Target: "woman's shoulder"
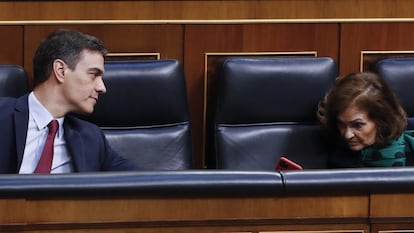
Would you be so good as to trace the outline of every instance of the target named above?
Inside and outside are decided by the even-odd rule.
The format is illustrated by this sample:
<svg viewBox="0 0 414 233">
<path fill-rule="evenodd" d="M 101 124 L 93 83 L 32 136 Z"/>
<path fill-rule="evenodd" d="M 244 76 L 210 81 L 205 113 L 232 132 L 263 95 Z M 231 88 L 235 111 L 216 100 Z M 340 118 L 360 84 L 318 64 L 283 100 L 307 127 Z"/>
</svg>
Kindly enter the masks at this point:
<svg viewBox="0 0 414 233">
<path fill-rule="evenodd" d="M 350 150 L 343 142 L 339 141 L 334 145 L 329 153 L 330 154 L 328 160 L 328 167 L 331 168 L 352 168 L 363 167 L 363 164 L 361 163 L 360 156 L 360 152 Z"/>
<path fill-rule="evenodd" d="M 406 145 L 406 153 L 405 151 L 406 159 L 406 166 L 414 166 L 414 130 L 406 130 L 405 132 L 404 130 L 403 137 L 404 142 Z"/>
</svg>

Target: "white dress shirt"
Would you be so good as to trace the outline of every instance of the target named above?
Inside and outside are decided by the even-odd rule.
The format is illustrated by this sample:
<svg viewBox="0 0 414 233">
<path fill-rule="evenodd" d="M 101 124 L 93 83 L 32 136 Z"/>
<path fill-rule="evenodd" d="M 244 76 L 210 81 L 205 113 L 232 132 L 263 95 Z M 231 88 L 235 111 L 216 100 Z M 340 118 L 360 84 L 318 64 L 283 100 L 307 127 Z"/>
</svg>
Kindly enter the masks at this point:
<svg viewBox="0 0 414 233">
<path fill-rule="evenodd" d="M 38 101 L 33 92 L 31 92 L 28 99 L 29 115 L 28 128 L 24 153 L 22 163 L 19 172 L 21 174 L 29 174 L 33 173 L 41 156 L 48 132 L 48 128 L 47 126 L 53 117 L 42 104 Z M 54 153 L 51 173 L 68 173 L 73 171 L 72 162 L 66 147 L 66 142 L 64 138 L 64 129 L 63 127 L 64 117 L 56 119 L 59 123 L 59 128 L 54 141 Z"/>
</svg>

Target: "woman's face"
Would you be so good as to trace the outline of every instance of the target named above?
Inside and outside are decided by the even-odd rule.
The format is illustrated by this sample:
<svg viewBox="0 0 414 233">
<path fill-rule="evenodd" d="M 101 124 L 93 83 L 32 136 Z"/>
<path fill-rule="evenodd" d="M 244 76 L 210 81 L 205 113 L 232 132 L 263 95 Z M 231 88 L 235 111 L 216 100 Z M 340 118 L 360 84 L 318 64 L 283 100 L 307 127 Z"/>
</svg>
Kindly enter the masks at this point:
<svg viewBox="0 0 414 233">
<path fill-rule="evenodd" d="M 376 138 L 377 132 L 377 128 L 375 122 L 369 119 L 367 112 L 361 110 L 354 105 L 350 105 L 343 111 L 338 115 L 338 127 L 339 131 L 342 136 L 347 142 L 350 149 L 354 151 L 358 151 L 366 147 L 374 144 Z"/>
</svg>

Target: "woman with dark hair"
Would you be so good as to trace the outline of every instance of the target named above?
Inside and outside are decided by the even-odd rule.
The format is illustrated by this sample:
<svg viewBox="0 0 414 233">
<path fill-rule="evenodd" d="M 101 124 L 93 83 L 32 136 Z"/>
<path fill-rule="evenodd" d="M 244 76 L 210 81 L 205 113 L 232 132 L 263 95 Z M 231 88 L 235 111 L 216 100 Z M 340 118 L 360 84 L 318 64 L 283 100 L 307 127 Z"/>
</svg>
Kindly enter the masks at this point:
<svg viewBox="0 0 414 233">
<path fill-rule="evenodd" d="M 414 131 L 406 131 L 407 120 L 406 115 L 395 94 L 385 81 L 376 74 L 367 72 L 361 73 L 354 73 L 339 79 L 327 94 L 323 102 L 319 103 L 317 115 L 320 121 L 332 134 L 341 138 L 342 146 L 348 147 L 348 151 L 336 145 L 335 149 L 330 158 L 330 167 L 381 167 L 406 166 L 406 153 L 411 152 L 414 145 Z"/>
</svg>

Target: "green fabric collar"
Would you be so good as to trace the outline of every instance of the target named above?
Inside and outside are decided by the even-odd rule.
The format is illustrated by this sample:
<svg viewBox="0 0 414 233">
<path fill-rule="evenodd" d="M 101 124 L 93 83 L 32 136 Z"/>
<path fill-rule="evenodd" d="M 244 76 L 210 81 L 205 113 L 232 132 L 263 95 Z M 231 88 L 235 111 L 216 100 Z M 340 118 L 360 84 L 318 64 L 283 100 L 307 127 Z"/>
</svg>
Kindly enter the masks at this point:
<svg viewBox="0 0 414 233">
<path fill-rule="evenodd" d="M 406 162 L 405 152 L 412 151 L 414 144 L 414 130 L 407 130 L 397 139 L 393 141 L 387 146 L 382 148 L 370 147 L 364 148 L 361 152 L 361 160 L 364 165 L 370 167 L 384 167 L 405 166 Z"/>
</svg>

